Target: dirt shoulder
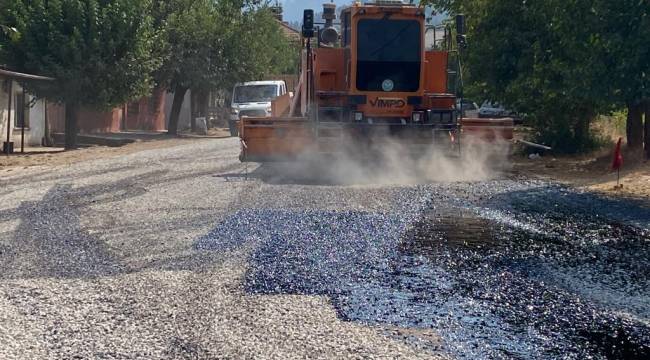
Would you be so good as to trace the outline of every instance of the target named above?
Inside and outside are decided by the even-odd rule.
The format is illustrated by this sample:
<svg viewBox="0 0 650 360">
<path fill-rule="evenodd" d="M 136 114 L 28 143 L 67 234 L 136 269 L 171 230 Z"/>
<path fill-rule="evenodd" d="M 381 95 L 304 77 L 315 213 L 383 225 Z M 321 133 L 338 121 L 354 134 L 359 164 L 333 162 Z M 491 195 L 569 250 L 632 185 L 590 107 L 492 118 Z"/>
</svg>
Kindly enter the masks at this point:
<svg viewBox="0 0 650 360">
<path fill-rule="evenodd" d="M 95 146 L 83 147 L 79 149 L 71 151 L 65 151 L 61 148 L 32 148 L 26 149 L 26 154 L 15 154 L 8 156 L 0 154 L 0 177 L 4 175 L 7 176 L 16 174 L 45 167 L 50 167 L 65 166 L 84 161 L 122 156 L 142 151 L 166 148 L 187 144 L 198 141 L 204 141 L 221 137 L 203 137 L 185 136 L 180 138 L 164 138 L 147 141 L 139 141 L 119 147 Z"/>
<path fill-rule="evenodd" d="M 650 162 L 644 161 L 640 155 L 628 153 L 624 153 L 624 165 L 621 171 L 621 181 L 622 187 L 617 188 L 617 173 L 611 170 L 611 164 L 613 156 L 610 151 L 601 151 L 592 154 L 576 156 L 545 156 L 534 160 L 523 156 L 515 156 L 513 160 L 513 170 L 515 174 L 534 176 L 557 181 L 582 189 L 601 193 L 607 196 L 632 198 L 650 202 Z"/>
<path fill-rule="evenodd" d="M 621 188 L 616 188 L 616 173 L 611 171 L 612 154 L 608 151 L 602 151 L 591 154 L 576 156 L 544 156 L 535 160 L 519 155 L 512 158 L 512 174 L 558 181 L 575 187 L 604 194 L 608 196 L 641 199 L 650 203 L 650 162 L 643 160 L 641 156 L 628 153 L 624 155 L 624 164 L 621 174 Z M 122 156 L 142 151 L 166 148 L 187 144 L 204 139 L 228 137 L 227 132 L 223 129 L 215 130 L 206 137 L 197 136 L 169 137 L 139 141 L 119 147 L 97 146 L 87 147 L 72 151 L 65 151 L 59 148 L 30 148 L 27 153 L 8 156 L 0 154 L 0 176 L 8 176 L 44 167 L 64 166 L 80 162 L 98 159 Z"/>
</svg>

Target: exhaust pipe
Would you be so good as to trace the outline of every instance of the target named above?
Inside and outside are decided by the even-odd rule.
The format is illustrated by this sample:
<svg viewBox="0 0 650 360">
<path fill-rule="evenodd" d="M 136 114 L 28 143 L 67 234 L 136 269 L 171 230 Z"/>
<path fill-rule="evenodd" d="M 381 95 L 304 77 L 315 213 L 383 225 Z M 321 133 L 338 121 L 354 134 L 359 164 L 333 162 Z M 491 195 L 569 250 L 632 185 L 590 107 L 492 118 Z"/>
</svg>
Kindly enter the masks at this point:
<svg viewBox="0 0 650 360">
<path fill-rule="evenodd" d="M 323 30 L 321 32 L 320 37 L 322 42 L 328 45 L 334 45 L 338 41 L 339 37 L 339 33 L 334 27 L 333 23 L 336 18 L 336 4 L 330 3 L 324 3 L 323 6 L 323 13 L 322 17 L 325 21 L 325 25 Z"/>
</svg>

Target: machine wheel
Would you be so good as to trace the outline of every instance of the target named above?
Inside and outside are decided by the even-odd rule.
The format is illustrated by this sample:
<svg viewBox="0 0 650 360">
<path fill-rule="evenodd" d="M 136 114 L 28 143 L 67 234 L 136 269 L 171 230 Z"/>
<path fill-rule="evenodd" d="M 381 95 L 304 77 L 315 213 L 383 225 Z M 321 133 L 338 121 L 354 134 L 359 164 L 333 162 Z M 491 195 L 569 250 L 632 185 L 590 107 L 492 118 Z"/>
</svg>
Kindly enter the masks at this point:
<svg viewBox="0 0 650 360">
<path fill-rule="evenodd" d="M 230 134 L 232 137 L 236 137 L 239 135 L 238 130 L 237 122 L 232 120 L 229 120 L 228 122 L 230 133 Z"/>
</svg>

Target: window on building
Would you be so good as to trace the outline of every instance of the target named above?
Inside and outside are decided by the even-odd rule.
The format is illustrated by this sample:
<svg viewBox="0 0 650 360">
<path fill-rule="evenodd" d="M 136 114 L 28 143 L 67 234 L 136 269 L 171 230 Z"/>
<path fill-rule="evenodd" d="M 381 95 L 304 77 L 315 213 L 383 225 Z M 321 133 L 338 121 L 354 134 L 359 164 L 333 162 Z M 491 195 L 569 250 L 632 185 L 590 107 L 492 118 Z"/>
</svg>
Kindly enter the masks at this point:
<svg viewBox="0 0 650 360">
<path fill-rule="evenodd" d="M 19 92 L 21 93 L 16 94 L 15 99 L 14 128 L 29 128 L 30 124 L 29 125 L 30 105 L 29 96 L 23 92 Z"/>
</svg>

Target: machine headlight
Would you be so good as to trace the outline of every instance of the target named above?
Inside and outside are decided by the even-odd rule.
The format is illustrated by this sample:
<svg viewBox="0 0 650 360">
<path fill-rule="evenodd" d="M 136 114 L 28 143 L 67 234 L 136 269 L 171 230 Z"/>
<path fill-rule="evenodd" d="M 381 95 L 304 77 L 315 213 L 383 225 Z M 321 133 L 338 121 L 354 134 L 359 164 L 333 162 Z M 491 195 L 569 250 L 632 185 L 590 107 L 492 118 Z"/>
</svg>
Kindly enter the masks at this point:
<svg viewBox="0 0 650 360">
<path fill-rule="evenodd" d="M 423 121 L 424 115 L 422 112 L 413 112 L 412 115 L 412 121 L 416 123 L 419 123 Z"/>
<path fill-rule="evenodd" d="M 363 119 L 363 113 L 361 112 L 354 112 L 353 115 L 354 120 L 358 122 L 362 121 Z"/>
<path fill-rule="evenodd" d="M 231 108 L 231 114 L 234 115 L 238 115 L 239 113 L 239 109 L 233 108 Z"/>
</svg>

